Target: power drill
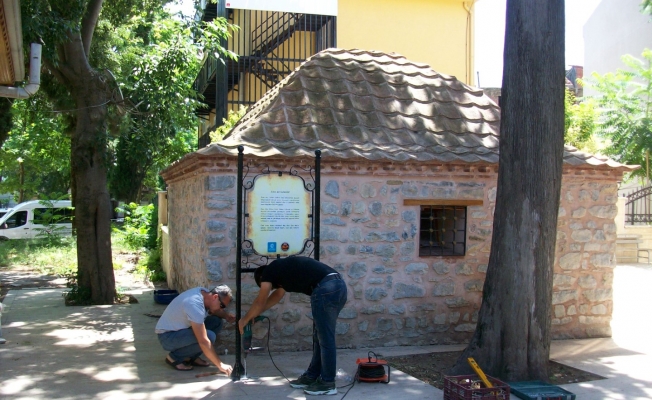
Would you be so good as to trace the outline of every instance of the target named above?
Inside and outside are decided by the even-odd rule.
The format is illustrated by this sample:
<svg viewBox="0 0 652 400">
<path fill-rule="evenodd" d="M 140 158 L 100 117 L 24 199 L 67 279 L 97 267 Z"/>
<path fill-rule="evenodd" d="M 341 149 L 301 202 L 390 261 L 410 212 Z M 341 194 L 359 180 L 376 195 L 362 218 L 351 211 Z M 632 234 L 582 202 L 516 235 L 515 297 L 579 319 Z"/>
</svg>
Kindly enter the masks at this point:
<svg viewBox="0 0 652 400">
<path fill-rule="evenodd" d="M 243 349 L 245 350 L 245 354 L 249 352 L 252 348 L 251 349 L 252 339 L 252 328 L 253 322 L 257 322 L 261 321 L 267 317 L 262 316 L 258 316 L 251 320 L 246 325 L 243 330 L 244 331 L 242 339 Z"/>
</svg>

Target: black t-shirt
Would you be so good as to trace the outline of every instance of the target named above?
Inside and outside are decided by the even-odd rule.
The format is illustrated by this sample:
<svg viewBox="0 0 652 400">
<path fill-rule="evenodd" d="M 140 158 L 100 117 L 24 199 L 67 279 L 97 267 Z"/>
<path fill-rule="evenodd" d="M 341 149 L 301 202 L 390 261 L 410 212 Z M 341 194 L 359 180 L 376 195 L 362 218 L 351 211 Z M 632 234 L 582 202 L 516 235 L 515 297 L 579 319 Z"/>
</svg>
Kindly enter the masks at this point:
<svg viewBox="0 0 652 400">
<path fill-rule="evenodd" d="M 333 273 L 337 273 L 337 271 L 325 264 L 308 257 L 296 256 L 280 259 L 276 259 L 266 266 L 261 277 L 261 282 L 271 282 L 273 287 L 281 287 L 287 292 L 296 292 L 311 295 L 313 287 L 317 285 L 326 275 Z"/>
</svg>

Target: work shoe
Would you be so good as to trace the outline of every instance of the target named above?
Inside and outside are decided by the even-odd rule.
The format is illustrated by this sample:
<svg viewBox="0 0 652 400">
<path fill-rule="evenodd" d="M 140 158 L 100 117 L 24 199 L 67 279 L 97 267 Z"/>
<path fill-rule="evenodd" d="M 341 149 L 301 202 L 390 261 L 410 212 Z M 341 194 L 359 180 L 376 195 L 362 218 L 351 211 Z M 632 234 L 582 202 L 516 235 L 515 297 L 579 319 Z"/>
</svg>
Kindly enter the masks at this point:
<svg viewBox="0 0 652 400">
<path fill-rule="evenodd" d="M 299 389 L 303 389 L 316 382 L 317 381 L 316 379 L 312 379 L 308 377 L 304 374 L 303 374 L 298 378 L 289 382 L 291 387 Z"/>
<path fill-rule="evenodd" d="M 335 395 L 338 393 L 335 381 L 331 382 L 323 382 L 319 377 L 315 382 L 304 389 L 304 393 L 311 395 Z"/>
</svg>

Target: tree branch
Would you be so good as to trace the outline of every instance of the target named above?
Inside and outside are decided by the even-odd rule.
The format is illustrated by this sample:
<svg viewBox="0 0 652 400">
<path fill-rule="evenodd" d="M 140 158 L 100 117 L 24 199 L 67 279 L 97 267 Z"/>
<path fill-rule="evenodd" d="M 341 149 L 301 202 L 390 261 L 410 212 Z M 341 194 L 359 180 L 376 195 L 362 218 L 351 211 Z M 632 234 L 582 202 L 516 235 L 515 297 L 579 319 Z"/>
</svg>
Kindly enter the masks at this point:
<svg viewBox="0 0 652 400">
<path fill-rule="evenodd" d="M 83 42 L 80 33 L 69 31 L 67 34 L 69 40 L 62 45 L 66 62 L 60 65 L 58 69 L 72 81 L 82 75 L 86 75 L 91 73 L 92 69 L 89 63 L 87 55 L 84 52 Z M 68 76 L 69 72 L 70 73 L 75 75 Z"/>
<path fill-rule="evenodd" d="M 66 78 L 65 77 L 54 65 L 51 61 L 45 58 L 43 58 L 43 63 L 46 69 L 58 80 L 60 84 L 66 86 L 67 82 Z"/>
<path fill-rule="evenodd" d="M 91 44 L 93 35 L 102 7 L 103 0 L 91 0 L 88 5 L 84 16 L 82 20 L 81 35 L 82 40 L 85 53 L 87 58 L 89 57 Z"/>
</svg>

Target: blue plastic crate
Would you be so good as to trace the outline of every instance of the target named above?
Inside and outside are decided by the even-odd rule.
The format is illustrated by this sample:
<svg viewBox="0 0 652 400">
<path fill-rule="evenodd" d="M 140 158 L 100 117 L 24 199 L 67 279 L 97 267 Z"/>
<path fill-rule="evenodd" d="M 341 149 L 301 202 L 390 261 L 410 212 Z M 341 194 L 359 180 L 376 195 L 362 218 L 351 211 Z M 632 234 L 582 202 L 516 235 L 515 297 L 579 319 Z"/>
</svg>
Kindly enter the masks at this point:
<svg viewBox="0 0 652 400">
<path fill-rule="evenodd" d="M 177 290 L 165 289 L 161 289 L 159 290 L 155 290 L 154 293 L 154 301 L 159 304 L 163 304 L 166 305 L 170 303 L 173 299 L 179 295 L 179 294 Z"/>
<path fill-rule="evenodd" d="M 576 395 L 560 387 L 540 381 L 525 381 L 523 382 L 510 382 L 509 385 L 513 394 L 524 400 L 575 400 Z"/>
</svg>

